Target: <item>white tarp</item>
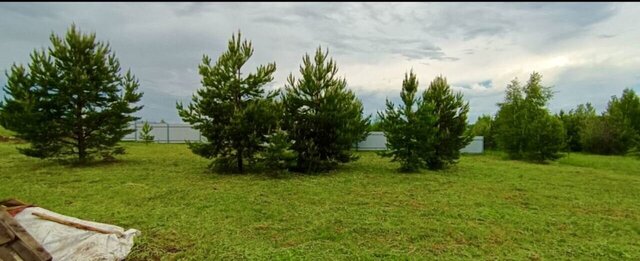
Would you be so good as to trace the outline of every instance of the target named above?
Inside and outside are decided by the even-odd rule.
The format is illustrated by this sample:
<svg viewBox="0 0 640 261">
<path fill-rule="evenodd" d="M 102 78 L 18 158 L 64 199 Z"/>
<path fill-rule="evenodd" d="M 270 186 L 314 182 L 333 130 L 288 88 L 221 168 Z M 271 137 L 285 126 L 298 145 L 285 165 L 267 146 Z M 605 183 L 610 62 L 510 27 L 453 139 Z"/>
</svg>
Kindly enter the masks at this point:
<svg viewBox="0 0 640 261">
<path fill-rule="evenodd" d="M 133 237 L 140 235 L 140 231 L 134 229 L 130 229 L 126 231 L 122 228 L 117 226 L 101 223 L 87 221 L 63 215 L 38 207 L 30 207 L 23 210 L 14 217 L 27 231 L 31 235 L 50 253 L 54 260 L 124 260 L 129 253 L 133 245 Z M 114 232 L 113 234 L 107 234 L 81 229 L 74 227 L 43 219 L 33 214 L 34 212 L 70 222 L 76 223 Z"/>
</svg>

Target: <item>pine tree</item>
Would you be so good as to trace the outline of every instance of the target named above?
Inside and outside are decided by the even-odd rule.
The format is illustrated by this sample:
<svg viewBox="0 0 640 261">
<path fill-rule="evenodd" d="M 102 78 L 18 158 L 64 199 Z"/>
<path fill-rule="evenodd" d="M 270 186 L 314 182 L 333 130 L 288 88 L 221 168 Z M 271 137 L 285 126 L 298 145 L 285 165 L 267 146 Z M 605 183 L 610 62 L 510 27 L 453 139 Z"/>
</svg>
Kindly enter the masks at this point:
<svg viewBox="0 0 640 261">
<path fill-rule="evenodd" d="M 390 101 L 386 99 L 386 109 L 384 113 L 378 113 L 383 131 L 387 141 L 386 143 L 387 151 L 380 153 L 383 157 L 392 157 L 392 161 L 396 162 L 400 162 L 400 170 L 404 172 L 414 172 L 426 166 L 427 159 L 431 158 L 434 152 L 434 145 L 437 132 L 436 128 L 437 116 L 433 113 L 434 105 L 416 97 L 418 86 L 418 79 L 412 70 L 410 73 L 405 75 L 402 85 L 402 90 L 400 94 L 403 104 L 397 107 Z"/>
<path fill-rule="evenodd" d="M 63 37 L 51 34 L 50 39 L 52 46 L 45 50 L 35 50 L 31 55 L 31 61 L 27 68 L 14 64 L 7 75 L 8 81 L 5 87 L 6 96 L 4 102 L 0 104 L 0 124 L 6 128 L 16 132 L 18 137 L 30 143 L 30 148 L 19 149 L 20 152 L 28 156 L 43 158 L 74 159 L 82 164 L 97 156 L 110 160 L 114 154 L 124 153 L 124 149 L 116 144 L 126 135 L 135 131 L 128 128 L 128 123 L 139 118 L 131 115 L 143 107 L 132 105 L 140 100 L 142 93 L 137 92 L 139 85 L 138 80 L 128 71 L 122 76 L 119 61 L 111 51 L 108 43 L 97 42 L 95 33 L 83 34 L 73 24 Z"/>
<path fill-rule="evenodd" d="M 241 69 L 253 54 L 251 42 L 241 40 L 241 35 L 238 31 L 237 38 L 235 34 L 228 43 L 228 50 L 220 56 L 214 65 L 208 56 L 204 55 L 199 70 L 203 87 L 193 96 L 191 104 L 186 108 L 180 103 L 176 104 L 178 111 L 183 120 L 191 124 L 205 136 L 208 142 L 200 143 L 189 143 L 191 150 L 195 153 L 207 158 L 215 158 L 213 164 L 220 169 L 243 172 L 245 167 L 246 163 L 254 163 L 256 154 L 262 149 L 261 145 L 267 140 L 266 136 L 273 130 L 279 117 L 278 112 L 274 108 L 273 99 L 277 94 L 273 92 L 265 93 L 264 86 L 273 80 L 272 74 L 276 71 L 275 63 L 258 66 L 255 73 L 251 73 L 243 77 Z"/>
<path fill-rule="evenodd" d="M 313 59 L 307 54 L 303 57 L 303 63 L 300 68 L 301 78 L 297 79 L 290 75 L 282 97 L 285 110 L 283 126 L 294 142 L 292 149 L 297 152 L 296 170 L 303 172 L 313 172 L 332 169 L 339 163 L 345 163 L 358 158 L 350 152 L 352 146 L 366 137 L 369 117 L 363 118 L 363 106 L 352 91 L 348 90 L 346 80 L 337 76 L 338 69 L 335 62 L 328 57 L 328 50 L 324 52 L 318 48 Z"/>
<path fill-rule="evenodd" d="M 146 120 L 142 127 L 140 134 L 141 138 L 142 139 L 144 143 L 149 144 L 147 143 L 153 142 L 155 137 L 152 134 L 151 136 L 151 132 L 153 129 L 149 123 Z"/>
<path fill-rule="evenodd" d="M 552 117 L 546 107 L 547 102 L 552 96 L 551 88 L 541 85 L 541 75 L 534 72 L 525 86 L 521 86 L 516 78 L 507 87 L 505 101 L 498 104 L 499 108 L 496 118 L 496 137 L 499 147 L 506 151 L 512 159 L 520 159 L 531 160 L 540 162 L 548 160 L 554 160 L 560 157 L 558 152 L 563 148 L 565 131 L 560 120 L 556 117 Z"/>
<path fill-rule="evenodd" d="M 287 132 L 277 128 L 273 133 L 267 135 L 267 141 L 263 145 L 264 150 L 260 154 L 260 160 L 263 165 L 274 174 L 280 174 L 295 166 L 296 154 L 291 148 L 292 147 L 292 143 Z"/>
<path fill-rule="evenodd" d="M 460 156 L 460 150 L 469 144 L 473 137 L 466 134 L 467 120 L 467 114 L 469 110 L 469 104 L 464 102 L 462 93 L 459 92 L 454 94 L 445 78 L 441 76 L 434 79 L 424 93 L 422 98 L 423 102 L 432 104 L 434 113 L 437 120 L 435 124 L 436 134 L 436 141 L 433 146 L 433 152 L 426 162 L 428 168 L 434 170 L 441 169 L 457 161 Z"/>
</svg>

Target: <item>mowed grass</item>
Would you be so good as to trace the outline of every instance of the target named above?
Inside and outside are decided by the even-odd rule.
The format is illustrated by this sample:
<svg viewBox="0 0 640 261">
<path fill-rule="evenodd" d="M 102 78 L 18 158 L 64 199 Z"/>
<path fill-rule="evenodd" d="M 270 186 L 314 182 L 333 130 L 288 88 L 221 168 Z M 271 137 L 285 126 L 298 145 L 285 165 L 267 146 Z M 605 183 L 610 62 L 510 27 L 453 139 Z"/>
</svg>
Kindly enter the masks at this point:
<svg viewBox="0 0 640 261">
<path fill-rule="evenodd" d="M 1 126 L 0 127 L 0 137 L 9 137 L 14 135 L 15 134 L 11 131 L 7 130 Z"/>
<path fill-rule="evenodd" d="M 402 174 L 396 172 L 397 165 L 372 153 L 360 153 L 361 159 L 336 171 L 319 175 L 297 175 L 278 179 L 255 174 L 224 175 L 207 172 L 208 161 L 192 154 L 185 145 L 145 144 L 126 143 L 127 152 L 118 163 L 79 167 L 62 166 L 52 162 L 28 158 L 17 153 L 15 149 L 20 144 L 0 143 L 0 197 L 21 199 L 63 214 L 140 230 L 143 235 L 137 238 L 129 260 L 281 259 L 332 260 L 374 259 L 563 260 L 598 260 L 640 259 L 640 160 L 628 157 L 612 157 L 572 154 L 552 164 L 542 165 L 505 160 L 498 154 L 463 156 L 458 165 L 446 171 Z"/>
</svg>

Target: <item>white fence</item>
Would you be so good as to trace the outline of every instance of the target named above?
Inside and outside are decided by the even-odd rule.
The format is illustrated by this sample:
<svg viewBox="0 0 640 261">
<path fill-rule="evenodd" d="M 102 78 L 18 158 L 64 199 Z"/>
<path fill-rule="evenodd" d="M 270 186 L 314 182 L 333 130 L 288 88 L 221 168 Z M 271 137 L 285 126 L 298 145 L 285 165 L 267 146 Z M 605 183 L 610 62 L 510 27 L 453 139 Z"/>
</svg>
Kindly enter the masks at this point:
<svg viewBox="0 0 640 261">
<path fill-rule="evenodd" d="M 160 143 L 185 143 L 185 141 L 205 141 L 207 138 L 202 137 L 200 133 L 187 124 L 149 123 L 153 129 L 150 134 L 154 136 L 154 141 Z M 357 145 L 353 148 L 360 151 L 380 151 L 386 149 L 386 138 L 383 132 L 370 132 L 368 137 Z M 473 141 L 460 151 L 464 153 L 483 153 L 483 136 L 477 136 L 473 138 Z M 140 141 L 141 139 L 140 134 L 143 124 L 139 122 L 137 123 L 132 123 L 131 128 L 136 130 L 135 132 L 128 135 L 123 138 L 124 141 Z"/>
<path fill-rule="evenodd" d="M 368 137 L 363 141 L 357 144 L 356 149 L 363 151 L 378 151 L 386 149 L 386 138 L 383 132 L 370 132 Z M 465 148 L 461 149 L 461 153 L 483 153 L 483 136 L 476 136 Z"/>
</svg>

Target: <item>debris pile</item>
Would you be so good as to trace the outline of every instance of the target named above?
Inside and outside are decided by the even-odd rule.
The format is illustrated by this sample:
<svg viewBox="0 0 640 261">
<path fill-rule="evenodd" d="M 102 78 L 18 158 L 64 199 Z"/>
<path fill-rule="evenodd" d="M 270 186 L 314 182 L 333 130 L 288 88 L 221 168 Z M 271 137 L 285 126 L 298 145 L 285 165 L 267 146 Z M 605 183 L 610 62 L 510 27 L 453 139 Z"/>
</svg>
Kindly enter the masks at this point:
<svg viewBox="0 0 640 261">
<path fill-rule="evenodd" d="M 11 199 L 0 202 L 0 260 L 124 260 L 133 246 L 134 237 L 140 235 L 140 231 L 133 229 L 125 230 L 119 226 L 88 221 L 59 214 L 49 210 Z"/>
</svg>

